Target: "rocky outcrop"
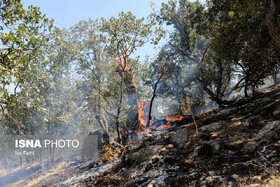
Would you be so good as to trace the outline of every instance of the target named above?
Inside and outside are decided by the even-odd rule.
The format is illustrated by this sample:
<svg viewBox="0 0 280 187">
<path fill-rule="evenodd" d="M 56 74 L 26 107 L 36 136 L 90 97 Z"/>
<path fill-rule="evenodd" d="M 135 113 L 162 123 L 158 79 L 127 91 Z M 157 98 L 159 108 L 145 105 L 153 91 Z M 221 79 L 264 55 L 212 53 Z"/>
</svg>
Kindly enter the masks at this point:
<svg viewBox="0 0 280 187">
<path fill-rule="evenodd" d="M 255 152 L 257 147 L 257 145 L 255 141 L 250 141 L 246 143 L 243 148 L 243 152 L 247 154 L 250 154 Z"/>
<path fill-rule="evenodd" d="M 258 134 L 257 135 L 255 139 L 257 142 L 262 143 L 268 143 L 272 142 L 272 141 L 280 138 L 280 121 L 273 121 L 271 122 L 270 122 L 262 128 Z"/>
<path fill-rule="evenodd" d="M 188 137 L 187 136 L 187 132 L 188 132 L 187 128 L 184 128 L 179 130 L 173 135 L 172 136 L 170 140 L 173 145 L 178 148 L 179 148 L 183 147 L 186 142 Z"/>
<path fill-rule="evenodd" d="M 102 167 L 108 167 L 110 164 L 118 162 L 113 161 L 94 168 L 94 175 L 88 176 L 83 178 L 78 186 L 147 186 L 151 187 L 168 186 L 240 186 L 250 186 L 251 184 L 255 186 L 264 186 L 267 184 L 274 184 L 272 186 L 280 186 L 280 182 L 276 183 L 270 181 L 274 179 L 279 179 L 280 167 L 280 89 L 265 93 L 259 93 L 255 98 L 247 98 L 236 100 L 231 108 L 216 109 L 216 113 L 212 111 L 205 113 L 204 117 L 195 117 L 199 130 L 197 134 L 191 117 L 186 117 L 184 121 L 170 123 L 171 127 L 165 131 L 157 129 L 153 130 L 147 129 L 142 136 L 141 143 L 130 147 L 126 155 L 128 163 L 125 168 L 106 169 L 106 171 L 102 171 Z M 162 119 L 160 125 L 167 123 Z M 65 183 L 70 185 L 73 183 Z"/>
<path fill-rule="evenodd" d="M 205 114 L 205 118 L 197 117 L 195 119 L 199 128 L 198 135 L 195 131 L 195 127 L 191 118 L 186 117 L 184 122 L 174 122 L 175 125 L 165 131 L 147 131 L 151 135 L 142 140 L 142 144 L 130 152 L 127 156 L 131 163 L 138 163 L 112 174 L 106 173 L 97 178 L 93 178 L 88 184 L 99 184 L 104 186 L 113 184 L 125 186 L 148 186 L 153 187 L 166 186 L 234 186 L 256 184 L 263 186 L 275 177 L 267 171 L 279 172 L 280 160 L 280 129 L 279 124 L 280 118 L 280 88 L 266 93 L 260 93 L 256 98 L 247 98 L 236 100 L 231 108 L 216 109 L 216 113 L 211 111 Z M 280 185 L 279 183 L 273 186 Z"/>
<path fill-rule="evenodd" d="M 214 123 L 212 123 L 208 125 L 202 126 L 200 129 L 200 131 L 205 131 L 212 132 L 217 130 L 223 127 L 222 126 L 220 123 L 216 122 Z"/>
<path fill-rule="evenodd" d="M 162 145 L 153 145 L 141 149 L 136 152 L 132 153 L 130 153 L 127 159 L 127 161 L 129 164 L 140 163 L 147 161 L 153 156 L 156 155 L 157 152 L 165 146 Z"/>
</svg>

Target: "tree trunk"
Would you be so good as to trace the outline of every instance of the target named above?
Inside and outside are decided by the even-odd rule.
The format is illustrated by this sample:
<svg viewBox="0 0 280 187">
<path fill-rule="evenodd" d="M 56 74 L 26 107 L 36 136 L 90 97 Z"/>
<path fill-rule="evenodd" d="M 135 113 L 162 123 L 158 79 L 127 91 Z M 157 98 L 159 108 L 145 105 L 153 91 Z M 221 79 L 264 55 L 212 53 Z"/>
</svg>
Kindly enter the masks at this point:
<svg viewBox="0 0 280 187">
<path fill-rule="evenodd" d="M 50 146 L 48 146 L 47 149 L 47 169 L 51 168 L 50 167 Z"/>
<path fill-rule="evenodd" d="M 247 83 L 245 83 L 244 92 L 245 97 L 248 97 L 248 94 L 247 89 L 248 91 Z"/>
<path fill-rule="evenodd" d="M 5 153 L 4 165 L 5 169 L 6 169 L 10 168 L 10 164 L 8 160 L 7 155 Z"/>
<path fill-rule="evenodd" d="M 52 149 L 52 154 L 51 163 L 53 167 L 55 164 L 55 145 Z"/>
<path fill-rule="evenodd" d="M 220 97 L 221 93 L 222 84 L 223 74 L 223 68 L 221 60 L 219 58 L 218 63 L 218 77 L 219 75 L 217 84 L 216 97 L 218 98 L 222 98 Z"/>
<path fill-rule="evenodd" d="M 99 80 L 98 85 L 98 103 L 96 107 L 97 109 L 95 111 L 95 115 L 96 119 L 99 123 L 102 129 L 108 134 L 108 125 L 106 119 L 102 114 L 101 109 L 101 86 L 100 77 L 97 79 Z"/>
<path fill-rule="evenodd" d="M 280 12 L 280 0 L 270 0 L 270 7 L 269 11 L 266 16 L 266 24 L 269 30 L 269 32 L 276 47 L 278 48 L 278 49 L 280 53 L 280 29 L 278 21 L 278 16 Z"/>
<path fill-rule="evenodd" d="M 23 164 L 22 155 L 20 155 L 20 165 L 22 165 Z"/>
<path fill-rule="evenodd" d="M 202 79 L 198 79 L 201 84 L 204 91 L 206 91 L 212 101 L 215 101 L 219 106 L 220 107 L 224 107 L 224 105 L 228 105 L 231 103 L 225 100 L 220 99 L 222 98 L 217 97 L 215 93 L 211 90 L 209 89 L 207 84 L 203 78 Z"/>
<path fill-rule="evenodd" d="M 128 97 L 128 104 L 130 107 L 128 111 L 126 123 L 126 125 L 128 129 L 133 131 L 133 132 L 138 129 L 138 108 L 137 97 L 137 93 L 136 88 L 133 82 L 133 74 L 130 70 L 126 70 L 124 73 L 124 82 L 125 84 Z"/>
<path fill-rule="evenodd" d="M 121 143 L 122 139 L 120 132 L 120 116 L 122 104 L 123 96 L 123 73 L 121 72 L 119 72 L 121 77 L 120 84 L 120 93 L 119 102 L 117 108 L 117 116 L 115 118 L 116 127 L 118 138 L 117 142 L 120 143 Z"/>
</svg>

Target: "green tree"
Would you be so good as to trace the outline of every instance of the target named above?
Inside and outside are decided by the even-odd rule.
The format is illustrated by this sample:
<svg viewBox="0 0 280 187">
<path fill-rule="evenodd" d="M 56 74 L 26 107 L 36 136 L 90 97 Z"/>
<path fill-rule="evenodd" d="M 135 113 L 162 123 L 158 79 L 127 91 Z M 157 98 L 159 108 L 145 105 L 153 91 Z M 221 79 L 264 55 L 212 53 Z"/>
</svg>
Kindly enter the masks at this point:
<svg viewBox="0 0 280 187">
<path fill-rule="evenodd" d="M 156 23 L 152 20 L 148 23 L 144 23 L 144 18 L 138 19 L 133 15 L 129 12 L 127 13 L 121 12 L 118 18 L 113 18 L 113 17 L 108 20 L 102 19 L 101 27 L 101 31 L 105 32 L 106 39 L 108 49 L 112 55 L 115 59 L 116 63 L 116 70 L 119 74 L 120 78 L 119 87 L 120 85 L 120 93 L 119 102 L 117 108 L 117 117 L 116 121 L 117 129 L 119 128 L 119 118 L 121 113 L 121 109 L 124 104 L 123 97 L 124 99 L 124 91 L 126 92 L 127 98 L 127 104 L 129 105 L 129 109 L 127 115 L 125 126 L 123 126 L 123 132 L 122 134 L 123 144 L 126 144 L 128 134 L 127 133 L 132 130 L 133 132 L 139 128 L 138 116 L 137 93 L 135 85 L 133 82 L 133 63 L 129 58 L 131 54 L 133 54 L 138 47 L 142 47 L 146 43 L 150 41 L 157 43 L 159 39 L 163 36 L 163 32 L 159 28 L 155 27 Z"/>
<path fill-rule="evenodd" d="M 77 73 L 81 76 L 81 80 L 78 85 L 77 85 L 82 92 L 83 96 L 85 100 L 83 108 L 85 109 L 89 119 L 98 123 L 103 130 L 108 133 L 109 129 L 108 119 L 114 115 L 111 109 L 115 102 L 113 98 L 116 98 L 114 90 L 112 77 L 115 77 L 116 72 L 114 72 L 114 64 L 110 63 L 114 60 L 110 56 L 105 48 L 105 39 L 100 32 L 98 22 L 89 19 L 88 21 L 81 21 L 73 27 L 71 28 L 73 44 L 75 45 L 75 50 L 77 51 L 76 60 Z M 110 99 L 111 106 L 106 106 L 106 104 Z M 110 88 L 110 92 L 106 91 Z"/>
<path fill-rule="evenodd" d="M 227 63 L 233 63 L 236 74 L 239 74 L 236 77 L 238 84 L 232 88 L 244 87 L 245 96 L 248 96 L 247 91 L 250 87 L 254 95 L 259 85 L 263 84 L 263 79 L 272 74 L 278 62 L 278 56 L 275 50 L 276 49 L 269 34 L 269 31 L 266 25 L 266 14 L 268 7 L 268 2 L 264 1 L 226 1 L 214 0 L 207 3 L 207 8 L 204 13 L 204 19 L 205 19 L 199 27 L 202 34 L 211 40 L 210 48 L 214 51 L 218 59 Z"/>
<path fill-rule="evenodd" d="M 159 13 L 155 12 L 154 14 L 160 25 L 164 23 L 167 25 L 173 27 L 169 40 L 162 48 L 155 63 L 159 63 L 163 61 L 167 61 L 175 66 L 169 73 L 168 78 L 165 78 L 165 83 L 170 88 L 163 91 L 168 98 L 170 96 L 176 98 L 177 102 L 175 111 L 180 114 L 183 114 L 183 106 L 186 100 L 186 97 L 190 97 L 193 106 L 200 106 L 205 97 L 197 78 L 202 73 L 199 73 L 197 66 L 199 66 L 201 60 L 208 46 L 208 41 L 203 36 L 198 34 L 196 26 L 199 24 L 195 21 L 198 20 L 204 8 L 199 2 L 190 2 L 186 0 L 181 0 L 177 1 L 168 1 L 168 3 L 163 3 Z"/>
<path fill-rule="evenodd" d="M 45 77 L 42 66 L 45 62 L 43 57 L 44 55 L 42 48 L 47 42 L 46 32 L 52 28 L 53 20 L 49 20 L 40 12 L 39 7 L 30 6 L 25 10 L 20 0 L 5 1 L 5 0 L 0 3 L 1 9 L 0 18 L 1 22 L 0 31 L 0 40 L 1 44 L 0 53 L 0 81 L 1 85 L 0 92 L 0 104 L 2 111 L 2 115 L 1 117 L 3 126 L 6 132 L 10 131 L 12 133 L 28 133 L 31 131 L 26 122 L 28 114 L 35 110 L 40 105 L 42 101 L 39 93 L 41 88 L 44 86 L 42 81 Z"/>
</svg>

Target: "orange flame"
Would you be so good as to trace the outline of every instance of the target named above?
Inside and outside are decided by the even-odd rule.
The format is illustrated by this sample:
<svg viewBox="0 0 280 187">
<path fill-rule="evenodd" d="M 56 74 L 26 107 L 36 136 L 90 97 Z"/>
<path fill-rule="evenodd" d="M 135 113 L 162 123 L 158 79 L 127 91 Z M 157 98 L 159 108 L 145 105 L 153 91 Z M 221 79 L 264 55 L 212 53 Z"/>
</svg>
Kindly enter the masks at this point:
<svg viewBox="0 0 280 187">
<path fill-rule="evenodd" d="M 168 123 L 166 124 L 158 126 L 160 127 L 153 126 L 149 127 L 152 129 L 163 130 L 164 133 L 169 127 L 170 129 L 171 125 L 172 124 Z"/>
<path fill-rule="evenodd" d="M 169 122 L 177 121 L 181 121 L 183 118 L 183 116 L 175 117 L 170 116 L 166 116 L 166 120 Z"/>
<path fill-rule="evenodd" d="M 140 122 L 143 129 L 144 130 L 145 130 L 144 128 L 147 124 L 147 118 L 145 117 L 145 113 L 144 109 L 148 107 L 147 105 L 146 105 L 142 102 L 138 102 L 138 118 Z"/>
<path fill-rule="evenodd" d="M 147 124 L 147 120 L 145 112 L 145 110 L 148 106 L 143 103 L 145 102 L 138 102 L 138 119 L 140 122 L 140 123 L 139 127 L 138 132 L 135 133 L 139 136 L 142 136 L 142 133 L 146 131 L 145 127 Z"/>
<path fill-rule="evenodd" d="M 142 136 L 142 131 L 139 131 L 136 133 L 138 136 Z"/>
<path fill-rule="evenodd" d="M 204 113 L 202 110 L 199 115 L 201 116 L 205 114 Z"/>
<path fill-rule="evenodd" d="M 157 128 L 165 130 L 171 127 L 171 125 L 169 124 L 164 124 L 166 125 L 162 125 Z"/>
</svg>

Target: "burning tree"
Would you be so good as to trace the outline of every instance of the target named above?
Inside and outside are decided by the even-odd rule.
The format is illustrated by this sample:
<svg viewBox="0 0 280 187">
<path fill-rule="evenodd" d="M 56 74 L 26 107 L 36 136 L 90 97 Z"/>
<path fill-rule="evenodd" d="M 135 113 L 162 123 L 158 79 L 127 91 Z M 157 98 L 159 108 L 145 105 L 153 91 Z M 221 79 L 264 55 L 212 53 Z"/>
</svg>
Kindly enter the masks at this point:
<svg viewBox="0 0 280 187">
<path fill-rule="evenodd" d="M 120 77 L 119 87 L 120 91 L 119 100 L 118 104 L 117 109 L 116 121 L 115 121 L 119 138 L 122 142 L 123 145 L 127 144 L 127 140 L 129 132 L 134 133 L 136 129 L 138 129 L 140 124 L 138 118 L 138 110 L 137 93 L 136 86 L 134 82 L 134 77 L 133 62 L 130 57 L 138 47 L 142 47 L 146 43 L 151 40 L 151 41 L 156 42 L 163 36 L 161 31 L 157 33 L 159 33 L 156 38 L 152 38 L 153 36 L 153 27 L 156 23 L 152 20 L 146 24 L 144 22 L 144 18 L 138 19 L 130 12 L 126 13 L 121 12 L 118 18 L 113 18 L 113 17 L 108 20 L 102 19 L 101 29 L 105 34 L 108 44 L 108 48 L 110 52 L 115 59 L 116 66 L 116 70 Z M 124 125 L 122 127 L 122 132 L 120 132 L 120 121 L 121 109 L 125 103 L 124 101 L 125 91 L 127 96 L 127 102 L 126 102 L 129 107 Z M 156 28 L 156 31 L 160 31 L 160 30 Z"/>
</svg>

